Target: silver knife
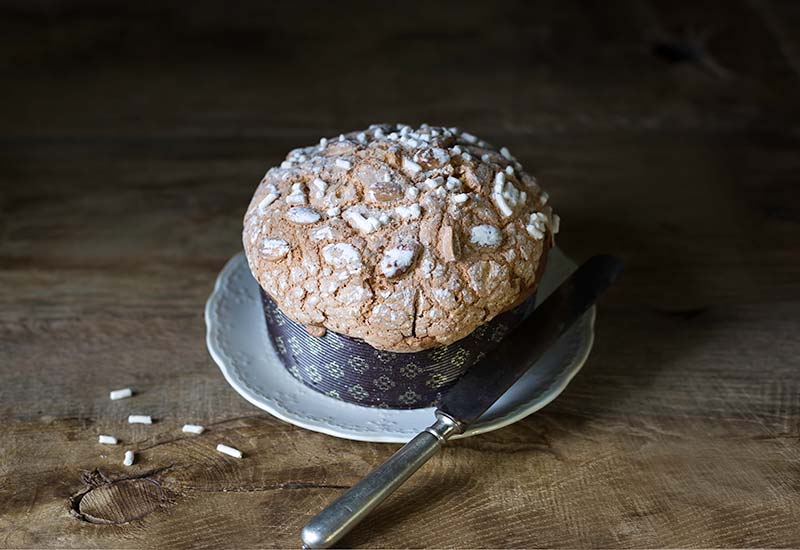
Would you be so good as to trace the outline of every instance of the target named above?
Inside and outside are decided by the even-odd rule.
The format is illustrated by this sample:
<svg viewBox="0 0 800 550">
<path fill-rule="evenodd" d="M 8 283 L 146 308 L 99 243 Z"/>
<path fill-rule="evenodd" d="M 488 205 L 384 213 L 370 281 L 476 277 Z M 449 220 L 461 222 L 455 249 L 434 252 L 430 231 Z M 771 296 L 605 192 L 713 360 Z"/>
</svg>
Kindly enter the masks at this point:
<svg viewBox="0 0 800 550">
<path fill-rule="evenodd" d="M 598 255 L 588 260 L 571 275 L 523 322 L 490 353 L 470 370 L 447 392 L 435 413 L 437 421 L 416 436 L 379 467 L 374 470 L 307 523 L 300 534 L 304 548 L 328 548 L 339 540 L 393 492 L 429 459 L 453 435 L 462 433 L 513 385 L 597 299 L 613 282 L 623 270 L 621 261 L 609 255 Z"/>
</svg>

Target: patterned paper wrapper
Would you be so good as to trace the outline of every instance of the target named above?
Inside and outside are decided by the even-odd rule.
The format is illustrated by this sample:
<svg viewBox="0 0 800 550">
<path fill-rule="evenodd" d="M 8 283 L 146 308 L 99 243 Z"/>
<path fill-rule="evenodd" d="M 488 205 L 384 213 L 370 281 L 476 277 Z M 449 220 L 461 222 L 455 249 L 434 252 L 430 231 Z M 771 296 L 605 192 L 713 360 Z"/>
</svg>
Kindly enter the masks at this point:
<svg viewBox="0 0 800 550">
<path fill-rule="evenodd" d="M 464 338 L 449 345 L 437 347 L 418 352 L 402 353 L 379 350 L 361 340 L 345 336 L 329 330 L 321 337 L 310 336 L 303 325 L 290 320 L 262 289 L 261 294 L 268 335 L 284 365 L 294 377 L 315 390 L 337 399 L 364 406 L 398 409 L 409 409 L 435 406 L 443 393 L 523 320 L 535 307 L 535 294 L 516 307 L 499 315 Z"/>
</svg>

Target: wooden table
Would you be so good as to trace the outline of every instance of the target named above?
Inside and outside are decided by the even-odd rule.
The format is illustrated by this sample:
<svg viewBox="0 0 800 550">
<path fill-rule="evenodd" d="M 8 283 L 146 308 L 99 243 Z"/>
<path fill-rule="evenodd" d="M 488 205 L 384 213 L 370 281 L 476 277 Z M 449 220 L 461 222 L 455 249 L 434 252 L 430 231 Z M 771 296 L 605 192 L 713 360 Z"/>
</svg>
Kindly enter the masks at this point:
<svg viewBox="0 0 800 550">
<path fill-rule="evenodd" d="M 230 389 L 204 347 L 203 306 L 221 266 L 240 249 L 240 217 L 263 172 L 293 147 L 379 120 L 455 124 L 512 150 L 543 183 L 563 221 L 559 245 L 577 260 L 599 251 L 613 251 L 627 261 L 626 277 L 599 307 L 596 346 L 584 369 L 555 404 L 509 428 L 451 444 L 343 543 L 353 547 L 799 547 L 800 543 L 800 46 L 800 3 L 775 1 L 608 3 L 592 6 L 579 2 L 333 4 L 296 0 L 285 5 L 194 2 L 182 8 L 135 3 L 6 1 L 0 8 L 0 453 L 0 547 L 292 547 L 304 521 L 397 449 L 395 445 L 351 442 L 295 428 L 258 411 Z M 237 462 L 213 451 L 218 440 L 241 448 L 248 456 Z M 137 390 L 134 399 L 111 402 L 107 391 L 129 385 Z M 154 415 L 153 426 L 129 426 L 124 419 L 132 412 Z M 210 428 L 202 437 L 187 437 L 179 428 L 190 420 Z M 96 444 L 100 433 L 117 434 L 124 442 L 115 448 Z M 137 465 L 121 466 L 125 448 L 137 450 Z"/>
</svg>

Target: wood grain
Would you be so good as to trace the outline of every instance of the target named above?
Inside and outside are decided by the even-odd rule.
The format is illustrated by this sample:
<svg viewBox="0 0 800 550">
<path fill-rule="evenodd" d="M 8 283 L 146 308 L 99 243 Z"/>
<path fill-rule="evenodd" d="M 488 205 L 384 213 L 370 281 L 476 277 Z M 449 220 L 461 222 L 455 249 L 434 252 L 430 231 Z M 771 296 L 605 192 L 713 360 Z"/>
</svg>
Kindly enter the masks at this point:
<svg viewBox="0 0 800 550">
<path fill-rule="evenodd" d="M 513 426 L 450 445 L 346 540 L 343 546 L 392 548 L 605 547 L 800 547 L 800 154 L 799 5 L 768 0 L 687 2 L 405 2 L 400 4 L 248 3 L 237 10 L 203 0 L 186 8 L 150 4 L 44 0 L 0 5 L 0 292 L 0 548 L 297 547 L 304 522 L 398 447 L 341 440 L 289 426 L 248 405 L 227 385 L 205 350 L 202 308 L 220 268 L 239 248 L 241 215 L 262 173 L 293 147 L 379 120 L 456 124 L 510 148 L 547 188 L 564 223 L 558 244 L 577 260 L 603 250 L 621 255 L 628 265 L 624 279 L 600 306 L 596 344 L 588 363 L 557 402 Z M 138 392 L 132 399 L 110 402 L 107 391 L 129 385 Z M 246 458 L 230 459 L 213 450 L 218 441 L 240 448 Z M 153 414 L 153 426 L 128 426 L 130 413 Z M 201 437 L 179 432 L 186 421 L 207 426 Z M 96 444 L 100 432 L 121 438 L 117 447 Z M 121 466 L 128 448 L 138 452 L 135 466 Z"/>
</svg>

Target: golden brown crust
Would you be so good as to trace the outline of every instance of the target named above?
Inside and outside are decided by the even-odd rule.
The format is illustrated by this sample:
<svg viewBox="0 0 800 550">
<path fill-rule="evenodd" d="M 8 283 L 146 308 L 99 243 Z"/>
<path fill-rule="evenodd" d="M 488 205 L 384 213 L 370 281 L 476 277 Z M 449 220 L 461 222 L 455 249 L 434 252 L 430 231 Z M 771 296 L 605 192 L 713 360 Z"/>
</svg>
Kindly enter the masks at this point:
<svg viewBox="0 0 800 550">
<path fill-rule="evenodd" d="M 547 196 L 504 148 L 499 152 L 482 141 L 456 129 L 424 126 L 415 129 L 405 126 L 374 125 L 367 129 L 291 152 L 281 166 L 269 170 L 259 186 L 244 217 L 243 241 L 250 268 L 258 281 L 286 315 L 321 332 L 321 327 L 364 340 L 379 349 L 406 352 L 452 343 L 523 300 L 535 290 L 558 223 L 547 203 Z"/>
</svg>

